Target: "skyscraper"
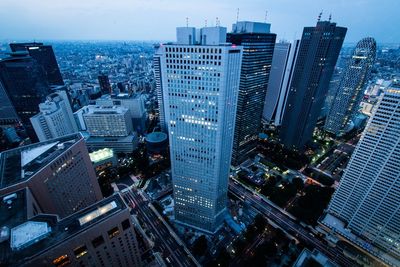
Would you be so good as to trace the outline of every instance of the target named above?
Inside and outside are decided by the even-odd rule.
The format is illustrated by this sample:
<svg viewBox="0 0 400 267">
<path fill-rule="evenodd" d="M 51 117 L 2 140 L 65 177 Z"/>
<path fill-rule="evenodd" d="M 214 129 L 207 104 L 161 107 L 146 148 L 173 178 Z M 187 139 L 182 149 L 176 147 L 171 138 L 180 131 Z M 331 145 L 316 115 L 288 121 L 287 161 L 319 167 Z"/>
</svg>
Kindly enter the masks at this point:
<svg viewBox="0 0 400 267">
<path fill-rule="evenodd" d="M 305 27 L 303 31 L 301 42 L 287 101 L 283 117 L 280 135 L 281 142 L 287 147 L 302 150 L 305 144 L 311 140 L 313 131 L 325 99 L 329 84 L 347 29 L 343 27 L 337 27 L 336 24 L 329 21 L 318 21 L 316 27 Z"/>
<path fill-rule="evenodd" d="M 175 205 L 175 218 L 177 222 L 209 232 L 214 232 L 222 225 L 227 199 L 228 180 L 234 131 L 236 108 L 239 85 L 242 51 L 240 46 L 226 44 L 226 28 L 217 26 L 199 29 L 196 35 L 196 29 L 191 27 L 183 27 L 177 28 L 177 43 L 163 45 L 161 63 L 165 118 L 168 125 L 172 169 L 173 189 Z"/>
<path fill-rule="evenodd" d="M 101 74 L 98 76 L 98 80 L 102 95 L 103 94 L 111 94 L 112 92 L 112 90 L 110 82 L 108 76 L 105 74 Z"/>
<path fill-rule="evenodd" d="M 354 234 L 368 241 L 398 258 L 400 257 L 400 193 L 400 95 L 400 85 L 393 85 L 386 90 L 375 107 L 365 129 L 340 182 L 339 187 L 336 191 L 329 205 L 328 212 L 341 220 L 346 227 Z M 347 236 L 348 230 L 341 233 Z"/>
<path fill-rule="evenodd" d="M 290 84 L 293 74 L 295 64 L 297 57 L 300 44 L 300 40 L 296 40 L 291 43 L 285 42 L 276 43 L 275 45 L 267 92 L 264 103 L 263 118 L 266 123 L 275 125 L 276 126 L 280 126 L 287 99 Z"/>
<path fill-rule="evenodd" d="M 8 202 L 1 205 L 0 224 L 4 233 L 5 229 L 9 231 L 7 235 L 2 235 L 0 245 L 0 262 L 1 266 L 76 266 L 118 266 L 137 267 L 142 265 L 138 243 L 129 208 L 125 203 L 120 195 L 116 194 L 101 200 L 86 208 L 75 212 L 68 217 L 60 219 L 56 214 L 42 213 L 39 206 L 29 191 L 19 190 L 13 195 L 0 195 L 1 199 L 5 198 Z M 37 212 L 33 211 L 32 206 L 37 207 Z"/>
<path fill-rule="evenodd" d="M 57 214 L 61 217 L 67 216 L 102 199 L 102 194 L 86 147 L 84 138 L 78 133 L 51 140 L 17 148 L 5 151 L 0 154 L 0 195 L 11 194 L 26 187 L 38 203 L 38 207 L 34 207 L 30 206 L 29 209 L 41 209 L 43 213 Z"/>
<path fill-rule="evenodd" d="M 256 147 L 257 139 L 261 129 L 261 122 L 265 96 L 267 89 L 271 66 L 272 59 L 276 37 L 276 34 L 270 33 L 270 24 L 244 21 L 236 22 L 232 27 L 232 32 L 227 34 L 227 42 L 237 45 L 243 46 L 243 53 L 240 82 L 240 86 L 238 100 L 232 156 L 232 164 L 237 165 L 241 163 L 249 157 Z"/>
<path fill-rule="evenodd" d="M 64 84 L 58 65 L 53 49 L 51 45 L 45 45 L 42 43 L 38 43 L 35 42 L 31 43 L 11 43 L 10 47 L 13 52 L 24 51 L 28 52 L 31 57 L 36 60 L 39 65 L 43 67 L 47 80 L 50 85 L 64 85 Z"/>
<path fill-rule="evenodd" d="M 355 114 L 358 109 L 363 96 L 365 84 L 368 80 L 376 55 L 376 43 L 374 39 L 370 37 L 367 37 L 358 42 L 348 63 L 347 67 L 342 76 L 328 115 L 324 126 L 325 130 L 338 136 L 344 134 Z"/>
<path fill-rule="evenodd" d="M 1 79 L 0 80 L 0 104 L 1 102 L 0 109 L 0 125 L 5 125 L 12 124 L 18 122 L 18 116 L 13 105 L 8 96 L 4 86 L 3 85 Z"/>
<path fill-rule="evenodd" d="M 77 132 L 78 132 L 78 128 L 74 119 L 71 107 L 69 102 L 68 97 L 65 91 L 61 91 L 50 94 L 47 99 L 44 103 L 39 104 L 40 113 L 37 114 L 30 119 L 36 134 L 41 142 Z"/>
<path fill-rule="evenodd" d="M 167 127 L 165 119 L 164 104 L 163 96 L 162 81 L 161 61 L 162 55 L 162 49 L 160 45 L 156 45 L 155 48 L 155 53 L 153 57 L 154 73 L 156 86 L 155 91 L 156 89 L 158 107 L 159 113 L 159 117 L 160 127 L 162 132 L 167 132 Z"/>
<path fill-rule="evenodd" d="M 46 96 L 50 94 L 51 90 L 47 82 L 45 74 L 42 67 L 31 57 L 25 52 L 16 52 L 11 54 L 11 56 L 0 60 L 0 79 L 4 87 L 5 91 L 19 118 L 25 127 L 28 135 L 32 141 L 37 141 L 37 138 L 30 121 L 30 118 L 39 112 L 39 104 L 45 100 Z"/>
</svg>

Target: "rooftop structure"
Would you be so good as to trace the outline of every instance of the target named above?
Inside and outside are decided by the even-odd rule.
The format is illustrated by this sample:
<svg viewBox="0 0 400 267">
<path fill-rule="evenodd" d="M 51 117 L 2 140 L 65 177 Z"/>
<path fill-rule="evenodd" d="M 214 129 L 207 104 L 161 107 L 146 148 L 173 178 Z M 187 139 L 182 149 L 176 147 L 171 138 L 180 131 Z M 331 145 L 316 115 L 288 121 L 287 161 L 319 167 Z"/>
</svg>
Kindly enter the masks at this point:
<svg viewBox="0 0 400 267">
<path fill-rule="evenodd" d="M 50 214 L 41 214 L 23 222 L 11 229 L 10 242 L 0 242 L 0 265 L 15 266 L 63 266 L 70 262 L 73 266 L 80 264 L 90 264 L 112 266 L 118 265 L 131 266 L 141 266 L 140 257 L 138 253 L 138 247 L 128 208 L 119 194 L 115 194 L 61 220 Z M 119 242 L 115 242 L 114 238 L 118 237 Z"/>
<path fill-rule="evenodd" d="M 0 154 L 0 195 L 12 194 L 22 189 L 28 188 L 34 198 L 39 204 L 37 206 L 47 213 L 55 213 L 62 217 L 66 216 L 97 201 L 102 198 L 101 192 L 91 163 L 83 137 L 79 134 L 73 134 L 67 136 L 6 151 Z"/>
</svg>

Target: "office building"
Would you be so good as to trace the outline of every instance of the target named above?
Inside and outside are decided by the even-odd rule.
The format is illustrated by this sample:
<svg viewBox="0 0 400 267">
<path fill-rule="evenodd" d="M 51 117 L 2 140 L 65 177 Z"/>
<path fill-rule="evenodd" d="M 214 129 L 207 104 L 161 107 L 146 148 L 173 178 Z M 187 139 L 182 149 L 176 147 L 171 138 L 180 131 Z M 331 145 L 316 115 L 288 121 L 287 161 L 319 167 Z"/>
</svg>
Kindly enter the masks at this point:
<svg viewBox="0 0 400 267">
<path fill-rule="evenodd" d="M 40 113 L 37 114 L 30 119 L 33 127 L 38 138 L 40 142 L 64 136 L 70 134 L 78 132 L 78 128 L 74 119 L 72 111 L 66 92 L 62 91 L 58 91 L 49 95 L 44 103 L 39 104 Z"/>
<path fill-rule="evenodd" d="M 324 125 L 325 130 L 337 136 L 343 135 L 345 133 L 359 108 L 360 103 L 364 95 L 365 85 L 368 80 L 376 55 L 376 43 L 374 39 L 370 37 L 367 37 L 358 42 L 354 50 L 346 68 L 342 76 L 331 107 L 326 119 L 325 126 Z"/>
<path fill-rule="evenodd" d="M 0 81 L 9 100 L 8 105 L 11 103 L 20 120 L 23 124 L 29 137 L 33 142 L 38 140 L 30 121 L 30 118 L 39 112 L 39 104 L 45 100 L 46 96 L 51 93 L 43 68 L 31 57 L 25 52 L 15 52 L 8 57 L 0 60 Z M 0 94 L 4 97 L 4 92 Z M 12 112 L 9 108 L 9 112 L 12 113 Z"/>
<path fill-rule="evenodd" d="M 232 156 L 232 164 L 237 165 L 241 163 L 254 153 L 257 143 L 257 137 L 261 130 L 261 120 L 271 67 L 272 59 L 276 37 L 276 34 L 270 33 L 270 24 L 244 21 L 236 22 L 232 27 L 232 32 L 227 34 L 227 42 L 236 45 L 243 46 L 243 54 L 241 71 L 239 95 L 238 98 Z"/>
<path fill-rule="evenodd" d="M 92 136 L 84 132 L 82 132 L 85 138 L 86 144 L 89 151 L 95 151 L 101 149 L 108 148 L 112 149 L 116 153 L 131 153 L 137 149 L 139 142 L 139 138 L 135 132 L 133 132 L 126 136 L 115 136 L 111 137 L 103 136 Z"/>
<path fill-rule="evenodd" d="M 154 73 L 157 98 L 159 118 L 160 127 L 162 132 L 167 132 L 167 124 L 165 120 L 164 101 L 165 101 L 163 96 L 162 77 L 161 63 L 162 55 L 162 49 L 160 45 L 156 45 L 155 48 L 155 53 L 153 57 Z"/>
<path fill-rule="evenodd" d="M 0 125 L 8 125 L 17 123 L 19 119 L 14 107 L 8 96 L 6 91 L 0 79 L 0 104 L 1 102 L 0 109 Z"/>
<path fill-rule="evenodd" d="M 31 43 L 11 43 L 10 47 L 13 52 L 24 51 L 28 52 L 31 57 L 36 60 L 37 63 L 43 68 L 48 84 L 53 85 L 64 85 L 64 84 L 59 68 L 53 49 L 51 45 L 45 45 L 42 43 L 38 43 L 35 42 Z"/>
<path fill-rule="evenodd" d="M 280 132 L 280 140 L 286 147 L 292 149 L 303 150 L 307 142 L 311 141 L 313 132 L 324 102 L 328 90 L 329 84 L 347 29 L 343 27 L 336 26 L 336 24 L 329 21 L 318 21 L 316 27 L 304 27 L 299 50 L 291 83 L 288 97 L 282 121 L 282 126 Z"/>
<path fill-rule="evenodd" d="M 100 88 L 102 94 L 111 94 L 112 92 L 111 84 L 110 83 L 109 78 L 108 76 L 104 74 L 101 74 L 98 76 L 98 80 Z"/>
<path fill-rule="evenodd" d="M 324 219 L 324 223 L 332 227 L 342 225 L 335 230 L 350 239 L 354 235 L 360 237 L 370 245 L 376 246 L 396 258 L 400 258 L 400 230 L 399 226 L 400 218 L 400 129 L 400 85 L 392 85 L 382 95 L 369 120 L 364 130 L 336 191 L 328 207 L 328 219 Z M 339 219 L 342 223 L 331 223 L 329 219 L 331 215 Z"/>
<path fill-rule="evenodd" d="M 12 194 L 17 191 L 22 189 L 27 188 L 38 203 L 37 210 L 39 206 L 43 213 L 57 214 L 61 217 L 65 217 L 102 199 L 102 195 L 97 180 L 93 167 L 88 154 L 84 139 L 80 134 L 73 134 L 67 136 L 9 150 L 5 151 L 0 154 L 0 195 Z"/>
<path fill-rule="evenodd" d="M 299 49 L 300 45 L 300 40 L 296 40 L 290 43 L 288 42 L 280 42 L 275 44 L 275 45 L 267 91 L 264 104 L 263 117 L 264 122 L 270 125 L 280 126 L 282 119 L 288 95 L 290 83 L 293 76 L 293 72 Z"/>
<path fill-rule="evenodd" d="M 82 117 L 83 119 L 84 125 L 79 128 L 84 129 L 92 136 L 114 137 L 115 136 L 128 136 L 133 130 L 132 122 L 130 116 L 129 109 L 121 106 L 106 106 L 90 105 L 83 108 L 75 113 L 79 117 L 79 121 L 82 122 Z"/>
<path fill-rule="evenodd" d="M 229 171 L 230 167 L 237 99 L 239 86 L 242 50 L 240 46 L 226 44 L 226 27 L 207 27 L 197 30 L 191 27 L 177 27 L 177 43 L 163 45 L 161 63 L 165 118 L 168 125 L 172 171 L 174 201 L 175 201 L 174 211 L 175 219 L 179 223 L 208 232 L 215 232 L 222 224 L 226 207 Z"/>
<path fill-rule="evenodd" d="M 117 194 L 111 196 L 72 214 L 65 218 L 61 219 L 55 214 L 33 213 L 30 207 L 37 204 L 29 191 L 21 190 L 12 195 L 0 196 L 4 200 L 0 204 L 1 213 L 0 218 L 0 225 L 4 233 L 9 233 L 3 236 L 0 245 L 0 265 L 5 266 L 126 266 L 133 267 L 142 266 L 137 238 L 128 207 L 124 202 L 121 196 Z"/>
<path fill-rule="evenodd" d="M 133 127 L 136 132 L 143 133 L 145 130 L 145 126 L 147 115 L 144 103 L 144 99 L 142 95 L 138 93 L 137 94 L 133 93 L 120 93 L 118 94 L 111 94 L 113 95 L 106 94 L 101 96 L 100 98 L 96 99 L 96 105 L 103 106 L 119 106 L 123 107 L 128 108 L 132 122 Z"/>
</svg>

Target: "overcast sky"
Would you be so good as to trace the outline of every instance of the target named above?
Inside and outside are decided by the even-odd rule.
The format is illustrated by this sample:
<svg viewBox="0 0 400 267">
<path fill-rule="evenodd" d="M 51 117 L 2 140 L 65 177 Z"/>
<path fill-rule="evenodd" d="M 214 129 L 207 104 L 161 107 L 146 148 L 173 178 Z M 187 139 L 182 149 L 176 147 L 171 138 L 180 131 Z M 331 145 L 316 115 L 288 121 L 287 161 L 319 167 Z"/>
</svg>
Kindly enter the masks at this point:
<svg viewBox="0 0 400 267">
<path fill-rule="evenodd" d="M 231 24 L 236 21 L 237 8 L 240 9 L 239 20 L 250 20 L 263 22 L 268 10 L 267 21 L 272 24 L 271 31 L 278 34 L 278 39 L 290 39 L 301 36 L 303 26 L 313 26 L 316 22 L 318 14 L 323 9 L 323 19 L 327 19 L 331 12 L 332 21 L 348 28 L 345 42 L 355 42 L 366 36 L 375 37 L 379 43 L 385 42 L 396 43 L 400 42 L 400 21 L 399 16 L 400 0 L 0 0 L 0 40 L 123 40 L 175 40 L 175 26 L 186 26 L 186 17 L 189 17 L 189 26 L 204 26 L 206 18 L 209 26 L 215 25 L 216 17 L 220 19 L 220 25 L 231 29 Z"/>
</svg>

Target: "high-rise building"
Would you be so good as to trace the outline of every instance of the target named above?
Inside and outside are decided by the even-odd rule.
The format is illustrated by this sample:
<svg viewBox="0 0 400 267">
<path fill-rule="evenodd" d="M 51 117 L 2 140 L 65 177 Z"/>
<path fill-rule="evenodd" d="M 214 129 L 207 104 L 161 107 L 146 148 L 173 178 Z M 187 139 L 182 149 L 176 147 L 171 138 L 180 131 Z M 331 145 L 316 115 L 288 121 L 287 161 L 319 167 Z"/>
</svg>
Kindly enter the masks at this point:
<svg viewBox="0 0 400 267">
<path fill-rule="evenodd" d="M 179 223 L 200 229 L 207 232 L 214 232 L 221 226 L 226 208 L 228 180 L 235 123 L 236 106 L 239 86 L 242 50 L 241 46 L 226 44 L 226 27 L 207 27 L 197 30 L 191 27 L 183 27 L 177 28 L 177 44 L 163 44 L 161 63 L 165 118 L 168 125 L 172 169 L 173 189 L 175 205 L 175 220 Z"/>
<path fill-rule="evenodd" d="M 399 226 L 400 220 L 400 134 L 400 85 L 393 85 L 384 92 L 374 109 L 365 129 L 362 134 L 338 187 L 329 205 L 328 213 L 341 220 L 344 227 L 340 229 L 336 229 L 346 236 L 351 233 L 356 235 L 384 250 L 398 259 L 400 255 L 400 230 Z M 323 220 L 329 225 L 329 221 Z"/>
<path fill-rule="evenodd" d="M 66 92 L 61 91 L 50 94 L 47 99 L 44 103 L 39 104 L 40 113 L 37 114 L 30 119 L 33 127 L 37 136 L 41 142 L 77 132 L 78 132 L 78 128 L 74 119 L 71 107 Z"/>
<path fill-rule="evenodd" d="M 374 39 L 370 37 L 367 37 L 358 42 L 354 50 L 346 68 L 340 80 L 338 88 L 325 122 L 325 130 L 338 136 L 344 134 L 359 107 L 361 101 L 364 94 L 365 84 L 368 80 L 376 55 L 376 43 Z"/>
<path fill-rule="evenodd" d="M 28 188 L 31 193 L 38 203 L 43 213 L 57 214 L 61 217 L 67 216 L 102 199 L 102 195 L 85 143 L 84 138 L 79 134 L 73 134 L 67 136 L 9 150 L 5 151 L 0 154 L 0 195 L 12 194 L 21 189 Z"/>
<path fill-rule="evenodd" d="M 132 121 L 133 126 L 135 131 L 142 133 L 145 131 L 145 125 L 147 117 L 146 109 L 145 107 L 143 95 L 139 93 L 120 93 L 118 94 L 111 94 L 113 95 L 108 94 L 102 95 L 100 98 L 96 99 L 96 105 L 105 106 L 121 106 L 129 109 L 129 113 Z"/>
<path fill-rule="evenodd" d="M 263 120 L 270 125 L 280 126 L 286 103 L 289 90 L 290 83 L 292 79 L 294 68 L 300 45 L 300 40 L 296 40 L 291 43 L 285 42 L 276 43 L 275 45 L 273 57 L 267 92 L 264 103 Z"/>
<path fill-rule="evenodd" d="M 111 94 L 112 92 L 111 84 L 110 83 L 109 78 L 108 76 L 104 74 L 101 74 L 98 76 L 98 80 L 100 88 L 102 94 Z"/>
<path fill-rule="evenodd" d="M 80 126 L 80 128 L 86 130 L 90 135 L 95 136 L 104 136 L 108 137 L 119 136 L 127 136 L 133 131 L 132 122 L 130 116 L 129 109 L 121 106 L 106 106 L 90 105 L 84 107 L 76 112 L 79 118 L 79 121 L 82 122 L 82 117 L 83 119 L 84 126 Z"/>
<path fill-rule="evenodd" d="M 246 160 L 254 151 L 256 147 L 258 135 L 261 130 L 261 120 L 271 67 L 272 59 L 276 37 L 276 34 L 270 33 L 270 24 L 244 21 L 236 22 L 232 27 L 232 32 L 227 34 L 227 42 L 237 45 L 243 46 L 243 53 L 240 82 L 240 86 L 238 100 L 232 156 L 232 164 L 237 165 Z"/>
<path fill-rule="evenodd" d="M 12 103 L 9 98 L 0 78 L 0 104 L 1 102 L 0 109 L 0 125 L 5 125 L 12 124 L 18 122 L 18 116 Z"/>
<path fill-rule="evenodd" d="M 42 43 L 38 43 L 35 42 L 31 43 L 11 43 L 10 47 L 13 52 L 22 51 L 27 51 L 31 57 L 35 59 L 39 65 L 43 67 L 47 80 L 50 85 L 64 85 L 64 84 L 59 68 L 53 49 L 51 45 L 45 45 Z"/>
<path fill-rule="evenodd" d="M 153 57 L 154 73 L 156 86 L 157 100 L 158 105 L 159 117 L 160 127 L 162 132 L 167 132 L 167 124 L 165 120 L 164 103 L 163 95 L 162 82 L 161 60 L 162 56 L 162 49 L 160 45 L 156 45 L 158 46 L 155 46 L 155 53 Z"/>
<path fill-rule="evenodd" d="M 326 96 L 332 74 L 342 45 L 348 28 L 341 27 L 337 27 L 336 24 L 329 21 L 318 21 L 316 27 L 304 27 L 299 50 L 291 83 L 288 97 L 283 117 L 280 135 L 281 142 L 287 147 L 302 150 L 305 144 L 311 140 L 315 126 Z"/>
<path fill-rule="evenodd" d="M 7 266 L 122 266 L 133 267 L 142 266 L 136 234 L 128 207 L 119 194 L 115 194 L 83 209 L 75 212 L 66 218 L 60 219 L 56 214 L 42 213 L 38 204 L 28 190 L 19 190 L 13 194 L 0 196 L 7 202 L 2 201 L 1 206 L 0 224 L 2 231 L 0 246 L 0 266 Z M 37 207 L 37 212 L 33 211 L 32 206 Z"/>
<path fill-rule="evenodd" d="M 19 118 L 23 124 L 28 134 L 32 141 L 37 141 L 36 135 L 30 121 L 30 118 L 39 112 L 39 104 L 45 100 L 46 96 L 52 93 L 47 82 L 45 74 L 42 67 L 31 57 L 25 52 L 16 52 L 11 54 L 11 56 L 0 60 L 0 80 L 10 101 L 14 108 Z"/>
</svg>

